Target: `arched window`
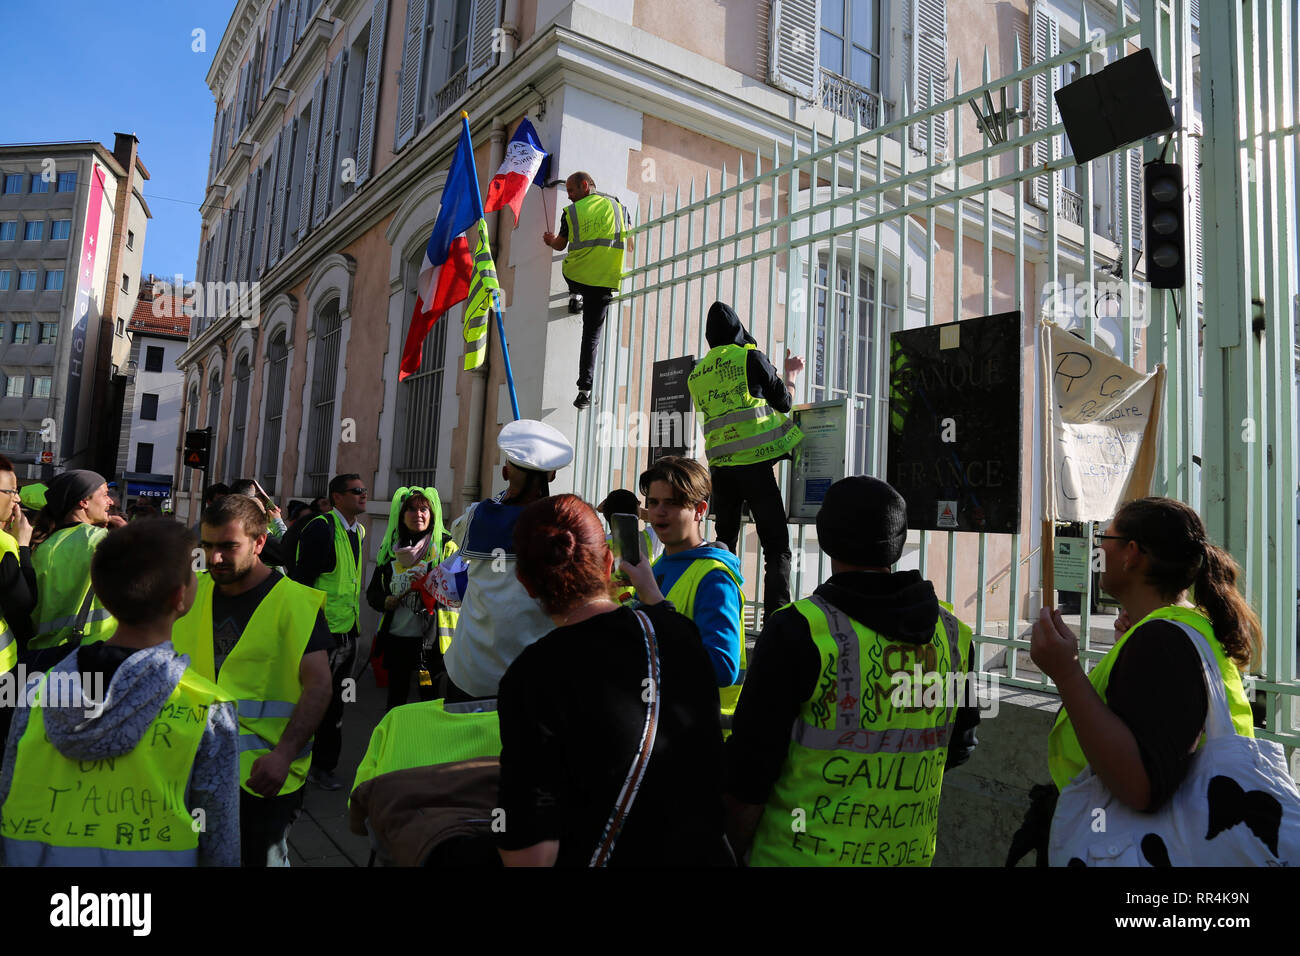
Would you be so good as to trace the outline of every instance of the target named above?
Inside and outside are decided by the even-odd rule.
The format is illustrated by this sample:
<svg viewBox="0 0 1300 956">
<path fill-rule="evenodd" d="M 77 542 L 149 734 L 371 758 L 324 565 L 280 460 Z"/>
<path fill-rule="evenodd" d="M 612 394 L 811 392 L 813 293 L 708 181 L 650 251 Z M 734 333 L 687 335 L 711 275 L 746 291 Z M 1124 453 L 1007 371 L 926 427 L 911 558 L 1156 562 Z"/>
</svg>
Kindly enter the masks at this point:
<svg viewBox="0 0 1300 956">
<path fill-rule="evenodd" d="M 244 352 L 237 358 L 234 375 L 234 385 L 235 389 L 230 442 L 226 466 L 226 482 L 230 483 L 239 478 L 244 456 L 244 443 L 247 425 L 249 394 L 251 373 L 249 352 Z"/>
<path fill-rule="evenodd" d="M 199 386 L 195 384 L 190 387 L 187 403 L 187 431 L 194 430 L 198 427 L 199 401 Z M 190 491 L 192 469 L 182 463 L 182 478 L 181 491 Z"/>
<path fill-rule="evenodd" d="M 285 330 L 280 330 L 271 338 L 266 359 L 265 385 L 266 391 L 260 481 L 268 494 L 277 495 L 277 482 L 280 469 L 280 439 L 287 372 L 288 351 Z"/>
<path fill-rule="evenodd" d="M 324 305 L 317 315 L 309 424 L 307 433 L 306 492 L 312 497 L 325 495 L 330 476 L 331 450 L 336 439 L 337 425 L 335 416 L 337 369 L 341 340 L 341 319 L 339 309 L 339 301 L 336 297 Z"/>
<path fill-rule="evenodd" d="M 393 486 L 434 486 L 439 445 L 440 416 L 449 321 L 445 317 L 434 325 L 425 339 L 421 363 L 419 370 L 397 385 L 397 409 L 393 450 Z M 422 249 L 418 256 L 407 263 L 407 299 L 404 309 L 407 319 L 403 331 L 402 342 L 408 333 L 416 296 L 416 279 L 425 254 Z"/>
<path fill-rule="evenodd" d="M 219 368 L 212 375 L 209 385 L 209 401 L 207 421 L 207 427 L 211 429 L 210 458 L 209 464 L 210 474 L 218 474 L 216 457 L 217 449 L 216 443 L 219 430 L 220 409 L 222 392 L 221 372 Z"/>
</svg>

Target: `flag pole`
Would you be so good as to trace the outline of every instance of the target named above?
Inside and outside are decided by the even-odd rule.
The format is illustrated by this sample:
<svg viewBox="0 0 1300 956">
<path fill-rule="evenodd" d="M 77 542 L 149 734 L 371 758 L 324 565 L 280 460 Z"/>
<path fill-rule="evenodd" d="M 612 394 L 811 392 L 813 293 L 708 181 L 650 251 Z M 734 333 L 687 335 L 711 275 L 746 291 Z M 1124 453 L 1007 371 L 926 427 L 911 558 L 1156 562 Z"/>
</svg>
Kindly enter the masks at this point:
<svg viewBox="0 0 1300 956">
<path fill-rule="evenodd" d="M 501 343 L 507 382 L 514 418 L 517 422 L 521 418 L 518 403 L 503 319 L 503 311 L 500 300 L 499 292 L 494 290 L 493 294 L 498 331 Z"/>
</svg>

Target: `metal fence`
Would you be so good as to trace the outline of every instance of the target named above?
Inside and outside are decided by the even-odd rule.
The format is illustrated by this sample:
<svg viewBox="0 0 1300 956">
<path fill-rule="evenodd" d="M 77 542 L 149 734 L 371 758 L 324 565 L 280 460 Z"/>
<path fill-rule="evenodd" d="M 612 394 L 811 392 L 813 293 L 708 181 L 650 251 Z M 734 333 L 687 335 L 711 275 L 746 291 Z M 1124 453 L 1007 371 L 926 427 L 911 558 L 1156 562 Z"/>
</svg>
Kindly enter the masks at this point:
<svg viewBox="0 0 1300 956">
<path fill-rule="evenodd" d="M 1189 268 L 1189 288 L 1147 296 L 1131 250 L 1141 244 L 1132 204 L 1140 193 L 1140 145 L 1122 152 L 1107 175 L 1106 202 L 1094 202 L 1094 164 L 1078 167 L 1071 178 L 1079 200 L 1067 202 L 1060 172 L 1075 162 L 1060 154 L 1061 122 L 1027 115 L 1028 86 L 1037 78 L 1056 90 L 1062 65 L 1072 63 L 1091 73 L 1140 45 L 1151 47 L 1175 98 L 1182 125 L 1170 144 L 1173 158 L 1188 163 L 1193 79 L 1188 0 L 1143 0 L 1141 21 L 1114 3 L 1112 24 L 1098 33 L 1083 20 L 1080 45 L 1024 67 L 1017 52 L 1014 72 L 993 79 L 986 51 L 980 83 L 966 89 L 962 64 L 955 64 L 951 98 L 892 120 L 878 99 L 875 121 L 846 123 L 826 112 L 830 138 L 817 129 L 723 168 L 719 177 L 648 201 L 634 230 L 633 264 L 604 337 L 596 406 L 578 421 L 575 491 L 594 502 L 616 486 L 633 488 L 649 457 L 646 422 L 654 361 L 706 352 L 703 319 L 715 298 L 731 303 L 778 368 L 787 347 L 807 360 L 795 401 L 848 398 L 851 418 L 847 461 L 851 469 L 883 476 L 890 332 L 1018 308 L 1025 317 L 1025 392 L 1039 395 L 1036 323 L 1043 316 L 1044 288 L 1069 276 L 1090 280 L 1104 273 L 1123 289 L 1120 308 L 1107 315 L 1088 309 L 1077 331 L 1132 365 L 1169 366 L 1160 453 L 1153 490 L 1202 506 L 1201 429 L 1216 398 L 1202 391 L 1197 278 Z M 1028 619 L 1041 603 L 1038 518 L 1041 514 L 1042 432 L 1037 401 L 1028 401 L 1025 422 L 1033 422 L 1022 490 L 1024 535 L 916 532 L 904 560 L 934 582 L 941 597 L 966 609 L 976 632 L 977 664 L 1013 687 L 1050 690 L 1050 684 L 1028 661 Z M 1264 380 L 1277 385 L 1259 432 L 1248 477 L 1276 510 L 1252 508 L 1241 524 L 1281 519 L 1282 538 L 1271 554 L 1294 548 L 1295 443 L 1294 332 L 1286 332 L 1248 371 L 1257 411 Z M 1250 595 L 1265 617 L 1270 651 L 1264 670 L 1269 735 L 1294 747 L 1300 740 L 1291 714 L 1297 692 L 1294 555 L 1264 576 L 1262 532 L 1235 554 L 1246 566 Z M 830 571 L 810 525 L 792 526 L 794 596 L 808 594 Z M 757 624 L 763 588 L 755 534 L 741 536 L 748 621 Z M 969 107 L 1003 94 L 1020 115 L 995 138 L 974 120 Z M 1082 656 L 1095 663 L 1109 646 L 1109 620 L 1094 632 L 1086 593 L 1079 620 Z M 1266 25 L 1236 11 L 1237 43 L 1259 43 Z M 1295 196 L 1259 185 L 1267 209 L 1295 210 Z M 1263 137 L 1277 153 L 1280 140 L 1248 125 L 1244 113 L 1237 152 Z M 1294 37 L 1277 1 L 1278 34 L 1273 53 L 1293 53 Z M 1282 251 L 1282 235 L 1242 225 L 1265 253 Z M 1265 445 L 1291 460 L 1286 476 L 1264 467 Z M 1047 178 L 1045 210 L 1029 204 L 1030 180 Z M 1028 167 L 1033 145 L 1050 143 L 1047 163 Z M 1221 26 L 1222 12 L 1206 6 L 1203 35 Z M 948 156 L 935 154 L 939 118 L 946 120 Z M 1226 274 L 1240 265 L 1216 250 L 1210 258 Z M 1149 328 L 1134 305 L 1151 302 Z M 1292 299 L 1277 295 L 1271 306 L 1289 309 Z M 1222 143 L 1206 162 L 1222 162 Z M 1253 59 L 1238 68 L 1243 84 Z M 1207 316 L 1207 355 L 1214 318 Z M 1294 149 L 1295 127 L 1283 131 Z"/>
</svg>

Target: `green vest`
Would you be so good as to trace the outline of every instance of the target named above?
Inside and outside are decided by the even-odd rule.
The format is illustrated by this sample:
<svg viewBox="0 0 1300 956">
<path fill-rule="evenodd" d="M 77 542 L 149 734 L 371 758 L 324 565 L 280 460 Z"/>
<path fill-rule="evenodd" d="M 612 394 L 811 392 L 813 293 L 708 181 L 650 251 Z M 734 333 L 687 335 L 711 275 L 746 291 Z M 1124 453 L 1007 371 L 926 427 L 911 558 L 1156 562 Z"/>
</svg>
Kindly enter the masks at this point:
<svg viewBox="0 0 1300 956">
<path fill-rule="evenodd" d="M 199 827 L 186 802 L 186 792 L 211 705 L 228 699 L 216 686 L 189 668 L 130 754 L 93 760 L 69 760 L 47 739 L 41 703 L 48 679 L 42 678 L 26 729 L 18 744 L 12 787 L 0 813 L 8 866 L 196 866 Z"/>
<path fill-rule="evenodd" d="M 308 524 L 320 520 L 326 520 L 331 524 L 334 533 L 335 565 L 333 570 L 318 577 L 314 584 L 315 588 L 325 593 L 325 616 L 331 632 L 337 634 L 349 633 L 358 622 L 361 579 L 361 557 L 354 558 L 351 543 L 341 521 L 332 513 L 311 519 Z M 359 552 L 364 541 L 365 527 L 357 525 Z M 300 560 L 301 546 L 301 536 L 295 554 L 295 561 Z"/>
<path fill-rule="evenodd" d="M 91 587 L 90 564 L 94 550 L 108 531 L 83 522 L 71 527 L 56 531 L 33 551 L 33 563 L 37 580 L 38 600 L 32 616 L 34 636 L 29 646 L 34 649 L 54 647 L 67 643 L 71 639 L 82 604 Z M 83 645 L 107 639 L 116 631 L 116 622 L 95 595 L 91 602 L 82 640 Z"/>
<path fill-rule="evenodd" d="M 1237 666 L 1225 655 L 1208 619 L 1198 610 L 1177 606 L 1167 606 L 1155 610 L 1131 627 L 1092 670 L 1088 678 L 1104 703 L 1107 699 L 1106 692 L 1110 674 L 1122 648 L 1134 631 L 1147 621 L 1162 619 L 1191 626 L 1205 638 L 1214 655 L 1224 684 L 1234 729 L 1238 735 L 1253 738 L 1253 716 Z M 1048 766 L 1057 790 L 1063 790 L 1088 764 L 1066 710 L 1061 707 L 1048 739 Z"/>
<path fill-rule="evenodd" d="M 562 273 L 566 279 L 593 286 L 618 290 L 623 272 L 625 245 L 624 222 L 624 207 L 617 199 L 598 193 L 592 193 L 565 208 L 563 215 L 567 226 L 567 254 L 563 262 Z"/>
<path fill-rule="evenodd" d="M 963 689 L 962 677 L 972 641 L 970 629 L 942 610 L 930 643 L 919 645 L 897 641 L 869 629 L 815 595 L 792 604 L 805 617 L 823 665 L 815 689 L 795 720 L 786 761 L 761 816 L 751 854 L 751 865 L 929 866 L 935 852 L 939 801 L 948 746 L 958 702 L 947 688 Z"/>
<path fill-rule="evenodd" d="M 495 700 L 447 704 L 440 699 L 399 706 L 388 712 L 374 729 L 366 752 L 358 768 L 352 791 L 370 779 L 391 772 L 500 755 L 501 749 L 498 715 Z"/>
<path fill-rule="evenodd" d="M 7 673 L 16 666 L 18 648 L 15 635 L 9 626 L 4 616 L 3 608 L 0 608 L 0 675 Z M 6 555 L 11 554 L 18 560 L 19 550 L 16 540 L 6 532 L 0 529 L 0 561 Z"/>
<path fill-rule="evenodd" d="M 436 619 L 436 631 L 440 652 L 445 654 L 451 644 L 459 618 L 459 608 L 450 608 L 439 604 L 435 613 Z M 453 539 L 447 537 L 441 555 L 441 560 L 446 560 L 454 554 L 458 549 Z"/>
<path fill-rule="evenodd" d="M 252 793 L 247 784 L 253 763 L 277 745 L 301 696 L 300 663 L 325 597 L 319 592 L 286 578 L 279 580 L 254 611 L 244 631 L 222 665 L 219 675 L 215 673 L 212 605 L 214 585 L 209 572 L 199 572 L 196 599 L 190 611 L 174 625 L 172 639 L 177 652 L 187 654 L 196 672 L 217 684 L 237 706 L 239 733 L 240 786 Z M 294 758 L 280 794 L 292 792 L 303 786 L 310 763 L 312 744 L 311 740 Z"/>
<path fill-rule="evenodd" d="M 727 718 L 733 717 L 747 669 L 747 656 L 743 618 L 743 595 L 742 582 L 727 565 L 720 561 L 707 558 L 696 558 L 687 568 L 664 597 L 682 614 L 694 620 L 695 598 L 699 585 L 706 575 L 715 570 L 722 570 L 731 578 L 741 593 L 741 598 L 737 621 L 739 640 L 739 673 L 735 684 L 720 689 L 719 693 L 722 715 Z M 724 737 L 730 736 L 729 719 L 724 728 Z"/>
<path fill-rule="evenodd" d="M 688 376 L 688 387 L 705 435 L 705 454 L 710 466 L 744 465 L 777 459 L 794 449 L 802 439 L 803 435 L 790 419 L 771 408 L 767 401 L 750 393 L 747 380 L 747 353 L 756 346 L 730 344 L 711 349 Z"/>
</svg>

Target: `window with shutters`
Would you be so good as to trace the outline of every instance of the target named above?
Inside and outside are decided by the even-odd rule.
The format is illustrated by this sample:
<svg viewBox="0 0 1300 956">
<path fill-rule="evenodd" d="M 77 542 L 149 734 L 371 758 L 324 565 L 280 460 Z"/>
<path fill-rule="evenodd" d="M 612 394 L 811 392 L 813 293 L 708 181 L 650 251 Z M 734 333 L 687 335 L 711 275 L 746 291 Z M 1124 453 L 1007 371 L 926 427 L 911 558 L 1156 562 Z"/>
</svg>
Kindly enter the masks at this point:
<svg viewBox="0 0 1300 956">
<path fill-rule="evenodd" d="M 313 117 L 317 110 L 317 104 L 311 103 L 300 115 L 295 125 L 295 135 L 293 139 L 286 202 L 286 213 L 283 234 L 283 254 L 288 255 L 296 246 L 300 237 L 301 218 L 301 204 L 304 200 L 304 184 L 308 182 L 306 160 L 307 149 Z"/>
<path fill-rule="evenodd" d="M 359 150 L 362 114 L 367 81 L 369 75 L 370 33 L 373 23 L 364 30 L 350 49 L 345 80 L 339 89 L 339 109 L 336 127 L 331 189 L 328 204 L 329 210 L 352 194 L 360 177 L 359 172 L 360 161 Z M 345 182 L 341 175 L 342 164 L 349 159 L 353 161 L 352 176 Z M 370 136 L 373 142 L 373 124 Z"/>
<path fill-rule="evenodd" d="M 186 427 L 188 431 L 197 429 L 198 425 L 199 405 L 199 389 L 197 383 L 190 388 L 187 401 L 187 423 Z M 190 491 L 192 469 L 182 464 L 182 476 L 181 487 L 182 491 Z"/>
<path fill-rule="evenodd" d="M 1030 11 L 1031 47 L 1034 63 L 1040 63 L 1056 56 L 1060 51 L 1060 35 L 1057 20 L 1040 0 L 1035 0 Z M 1031 120 L 1032 129 L 1038 131 L 1046 129 L 1057 121 L 1053 86 L 1058 74 L 1053 70 L 1039 70 L 1034 73 L 1030 82 Z M 1027 200 L 1040 208 L 1047 210 L 1050 196 L 1050 182 L 1046 175 L 1035 177 L 1027 181 Z M 1055 137 L 1047 137 L 1029 146 L 1031 166 L 1040 168 L 1054 158 Z"/>
<path fill-rule="evenodd" d="M 280 468 L 280 436 L 282 425 L 284 397 L 287 377 L 288 351 L 285 332 L 282 328 L 271 338 L 266 357 L 265 385 L 266 391 L 261 462 L 261 483 L 269 494 L 275 495 Z"/>
<path fill-rule="evenodd" d="M 441 403 L 446 363 L 447 329 L 452 323 L 443 320 L 434 325 L 425 343 L 420 368 L 398 384 L 397 414 L 395 424 L 392 480 L 396 487 L 406 485 L 431 486 L 435 484 L 439 442 Z M 406 302 L 404 314 L 408 317 L 404 335 L 409 331 L 409 318 L 413 312 L 417 293 L 416 284 L 423 257 L 423 250 L 406 264 Z"/>
<path fill-rule="evenodd" d="M 360 187 L 370 176 L 373 157 L 377 111 L 389 0 L 376 0 L 373 9 L 367 45 L 364 72 L 364 80 L 358 124 L 357 149 L 356 187 Z"/>
<path fill-rule="evenodd" d="M 246 432 L 251 371 L 249 353 L 244 351 L 237 359 L 234 374 L 234 403 L 232 408 L 229 452 L 227 456 L 226 477 L 227 484 L 240 477 L 244 453 L 244 441 Z"/>
<path fill-rule="evenodd" d="M 206 426 L 212 430 L 212 442 L 210 446 L 210 455 L 209 466 L 212 473 L 217 473 L 217 448 L 215 444 L 219 429 L 220 411 L 222 391 L 221 371 L 219 367 L 212 375 L 209 382 L 208 411 Z"/>
<path fill-rule="evenodd" d="M 324 496 L 330 478 L 331 452 L 337 437 L 335 414 L 337 369 L 341 340 L 341 319 L 337 297 L 325 304 L 318 313 L 315 325 L 315 350 L 313 356 L 311 403 L 307 436 L 306 493 L 315 496 Z"/>
</svg>

